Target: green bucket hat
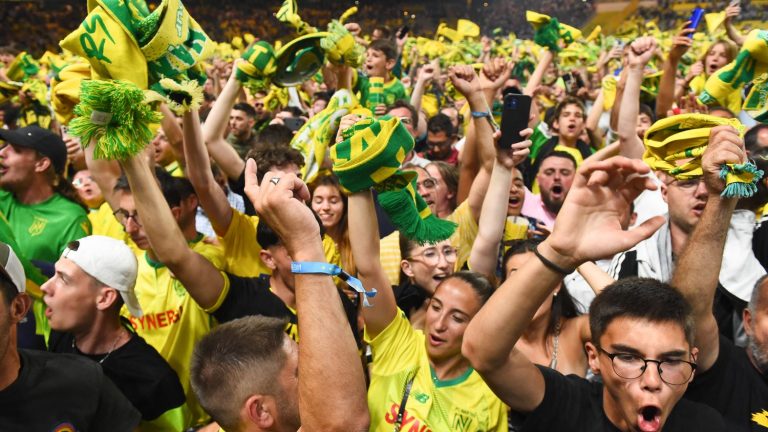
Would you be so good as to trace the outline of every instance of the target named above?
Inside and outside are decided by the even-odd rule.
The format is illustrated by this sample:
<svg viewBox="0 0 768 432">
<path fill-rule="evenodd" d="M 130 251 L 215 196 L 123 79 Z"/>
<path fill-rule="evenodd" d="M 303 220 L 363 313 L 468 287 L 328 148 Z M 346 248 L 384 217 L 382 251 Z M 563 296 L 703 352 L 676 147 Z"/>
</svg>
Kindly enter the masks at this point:
<svg viewBox="0 0 768 432">
<path fill-rule="evenodd" d="M 321 41 L 330 35 L 326 32 L 318 32 L 296 38 L 281 48 L 276 55 L 277 59 L 277 65 L 275 73 L 271 80 L 278 86 L 287 87 L 298 85 L 312 77 L 325 64 L 325 52 L 321 45 Z"/>
<path fill-rule="evenodd" d="M 392 222 L 405 236 L 421 244 L 438 242 L 449 238 L 454 232 L 456 225 L 449 221 L 442 220 L 433 215 L 425 202 L 416 191 L 416 171 L 401 171 L 400 167 L 406 156 L 413 149 L 413 138 L 397 118 L 385 116 L 378 120 L 364 119 L 345 132 L 346 139 L 332 147 L 330 152 L 334 171 L 343 187 L 352 192 L 357 192 L 373 188 L 379 192 L 379 201 Z"/>
</svg>

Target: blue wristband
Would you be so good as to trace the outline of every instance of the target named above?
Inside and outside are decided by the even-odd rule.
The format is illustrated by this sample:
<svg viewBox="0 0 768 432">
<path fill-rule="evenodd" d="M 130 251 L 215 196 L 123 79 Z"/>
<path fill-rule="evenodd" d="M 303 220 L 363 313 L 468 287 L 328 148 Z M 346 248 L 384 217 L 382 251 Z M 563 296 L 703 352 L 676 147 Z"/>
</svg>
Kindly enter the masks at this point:
<svg viewBox="0 0 768 432">
<path fill-rule="evenodd" d="M 375 297 L 377 290 L 374 288 L 367 292 L 360 280 L 354 277 L 343 270 L 339 266 L 323 262 L 291 262 L 291 272 L 295 274 L 323 274 L 333 276 L 337 276 L 357 292 L 364 295 L 363 302 L 366 307 L 370 307 L 371 305 L 368 300 L 369 296 L 371 298 Z"/>
<path fill-rule="evenodd" d="M 486 118 L 486 119 L 491 126 L 494 131 L 498 131 L 498 126 L 495 121 L 490 111 L 471 111 L 471 116 L 474 118 Z"/>
</svg>

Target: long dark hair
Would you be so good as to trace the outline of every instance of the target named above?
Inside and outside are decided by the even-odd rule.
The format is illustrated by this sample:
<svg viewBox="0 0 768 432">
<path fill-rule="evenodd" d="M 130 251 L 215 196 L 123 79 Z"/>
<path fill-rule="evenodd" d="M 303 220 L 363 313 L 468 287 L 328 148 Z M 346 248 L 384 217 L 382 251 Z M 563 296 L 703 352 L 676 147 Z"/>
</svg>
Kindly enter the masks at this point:
<svg viewBox="0 0 768 432">
<path fill-rule="evenodd" d="M 314 197 L 315 190 L 320 186 L 329 186 L 334 188 L 339 192 L 344 208 L 342 216 L 337 226 L 328 231 L 328 234 L 335 238 L 339 238 L 338 245 L 342 266 L 349 274 L 356 274 L 356 268 L 352 254 L 349 236 L 348 223 L 348 197 L 344 194 L 339 181 L 335 175 L 324 175 L 317 178 L 313 183 L 311 196 Z"/>
<path fill-rule="evenodd" d="M 547 334 L 555 334 L 561 319 L 569 319 L 577 317 L 579 314 L 576 302 L 570 294 L 565 286 L 562 286 L 558 293 L 554 295 L 549 322 L 547 326 Z M 505 252 L 502 262 L 502 283 L 507 277 L 506 266 L 508 262 L 513 256 L 528 253 L 533 253 L 536 247 L 542 241 L 533 239 L 526 239 L 522 240 L 514 240 L 507 243 L 509 249 Z"/>
</svg>

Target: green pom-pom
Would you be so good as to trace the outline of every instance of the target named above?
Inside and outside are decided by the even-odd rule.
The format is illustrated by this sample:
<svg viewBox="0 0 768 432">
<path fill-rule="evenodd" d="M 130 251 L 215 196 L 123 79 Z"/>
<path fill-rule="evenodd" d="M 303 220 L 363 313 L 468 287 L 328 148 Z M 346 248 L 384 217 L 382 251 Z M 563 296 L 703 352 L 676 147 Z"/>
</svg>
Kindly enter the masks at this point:
<svg viewBox="0 0 768 432">
<path fill-rule="evenodd" d="M 404 236 L 419 243 L 420 245 L 442 241 L 449 238 L 454 232 L 456 228 L 456 224 L 450 221 L 440 219 L 429 212 L 428 216 L 422 218 L 418 209 L 420 201 L 424 208 L 428 207 L 419 194 L 415 194 L 416 204 L 413 196 L 405 189 L 383 191 L 378 194 L 378 201 L 392 222 Z"/>
<path fill-rule="evenodd" d="M 560 47 L 557 42 L 560 38 L 560 28 L 558 20 L 553 17 L 550 21 L 537 29 L 534 36 L 534 41 L 537 45 L 548 48 L 553 52 L 560 52 Z"/>
<path fill-rule="evenodd" d="M 178 82 L 168 78 L 164 78 L 157 83 L 151 86 L 151 90 L 157 92 L 168 106 L 171 111 L 178 115 L 182 115 L 187 112 L 199 109 L 204 99 L 203 88 L 195 80 L 186 80 Z"/>
<path fill-rule="evenodd" d="M 153 134 L 149 127 L 150 123 L 159 123 L 162 117 L 146 103 L 144 92 L 134 84 L 126 81 L 113 81 L 83 80 L 81 87 L 80 102 L 74 109 L 75 118 L 69 123 L 69 133 L 80 138 L 82 144 L 85 148 L 95 139 L 94 157 L 98 159 L 122 160 L 140 153 L 152 139 Z"/>
</svg>

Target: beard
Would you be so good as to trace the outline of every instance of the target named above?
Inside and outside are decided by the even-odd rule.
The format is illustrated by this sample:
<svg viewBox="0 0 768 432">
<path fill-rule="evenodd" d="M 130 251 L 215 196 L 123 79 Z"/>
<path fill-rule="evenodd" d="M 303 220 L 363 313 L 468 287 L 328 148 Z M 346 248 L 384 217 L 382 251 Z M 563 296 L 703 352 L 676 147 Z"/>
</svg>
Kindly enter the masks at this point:
<svg viewBox="0 0 768 432">
<path fill-rule="evenodd" d="M 550 197 L 549 193 L 542 191 L 541 196 L 543 202 L 546 208 L 555 214 L 558 214 L 563 204 L 564 199 L 555 200 Z"/>
<path fill-rule="evenodd" d="M 748 336 L 748 343 L 747 348 L 750 354 L 751 354 L 751 358 L 754 364 L 762 374 L 768 373 L 768 344 L 761 344 L 752 336 Z"/>
</svg>

